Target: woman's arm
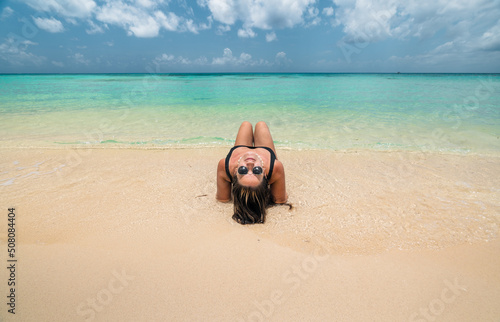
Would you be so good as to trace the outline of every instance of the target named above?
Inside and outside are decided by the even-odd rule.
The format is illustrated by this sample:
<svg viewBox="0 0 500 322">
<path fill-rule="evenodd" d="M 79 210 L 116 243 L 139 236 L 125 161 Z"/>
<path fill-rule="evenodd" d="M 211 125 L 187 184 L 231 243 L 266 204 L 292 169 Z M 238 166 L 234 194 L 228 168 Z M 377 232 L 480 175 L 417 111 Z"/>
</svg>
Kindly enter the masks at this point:
<svg viewBox="0 0 500 322">
<path fill-rule="evenodd" d="M 286 192 L 285 178 L 285 174 L 283 164 L 278 160 L 276 160 L 274 166 L 272 177 L 272 182 L 270 182 L 271 188 L 271 193 L 273 197 L 273 200 L 275 203 L 282 204 L 287 202 L 288 196 Z"/>
<path fill-rule="evenodd" d="M 221 202 L 227 202 L 231 200 L 231 185 L 230 181 L 228 181 L 227 175 L 225 169 L 225 159 L 221 159 L 218 164 L 217 171 L 217 188 L 216 199 Z"/>
</svg>

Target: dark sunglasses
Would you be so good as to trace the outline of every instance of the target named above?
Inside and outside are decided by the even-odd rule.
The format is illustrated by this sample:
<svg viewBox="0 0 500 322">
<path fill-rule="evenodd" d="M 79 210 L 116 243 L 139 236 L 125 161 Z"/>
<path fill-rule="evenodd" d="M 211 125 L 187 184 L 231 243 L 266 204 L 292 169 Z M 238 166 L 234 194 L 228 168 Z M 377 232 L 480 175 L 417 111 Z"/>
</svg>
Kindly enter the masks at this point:
<svg viewBox="0 0 500 322">
<path fill-rule="evenodd" d="M 238 174 L 243 175 L 244 175 L 248 174 L 249 170 L 248 168 L 244 166 L 240 166 L 238 169 Z M 257 166 L 252 169 L 252 173 L 255 175 L 259 175 L 263 173 L 263 168 L 259 166 Z"/>
</svg>

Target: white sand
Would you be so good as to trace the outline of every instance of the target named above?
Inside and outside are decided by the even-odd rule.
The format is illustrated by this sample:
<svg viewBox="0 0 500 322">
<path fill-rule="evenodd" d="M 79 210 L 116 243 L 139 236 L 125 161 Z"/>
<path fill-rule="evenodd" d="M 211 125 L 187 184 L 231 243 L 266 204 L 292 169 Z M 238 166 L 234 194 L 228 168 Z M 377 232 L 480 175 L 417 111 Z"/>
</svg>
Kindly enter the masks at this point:
<svg viewBox="0 0 500 322">
<path fill-rule="evenodd" d="M 103 149 L 86 150 L 0 149 L 0 205 L 2 210 L 0 259 L 5 267 L 7 261 L 7 208 L 16 207 L 17 260 L 16 315 L 7 314 L 7 304 L 0 311 L 0 319 L 7 321 L 322 321 L 498 321 L 500 314 L 500 243 L 498 239 L 500 204 L 500 159 L 496 157 L 414 153 L 378 152 L 277 151 L 286 169 L 288 193 L 295 208 L 291 211 L 282 206 L 270 208 L 265 225 L 242 226 L 232 221 L 232 205 L 215 202 L 215 170 L 218 159 L 228 153 L 226 148 L 178 150 L 139 150 Z M 0 282 L 6 288 L 8 270 L 1 269 Z"/>
</svg>

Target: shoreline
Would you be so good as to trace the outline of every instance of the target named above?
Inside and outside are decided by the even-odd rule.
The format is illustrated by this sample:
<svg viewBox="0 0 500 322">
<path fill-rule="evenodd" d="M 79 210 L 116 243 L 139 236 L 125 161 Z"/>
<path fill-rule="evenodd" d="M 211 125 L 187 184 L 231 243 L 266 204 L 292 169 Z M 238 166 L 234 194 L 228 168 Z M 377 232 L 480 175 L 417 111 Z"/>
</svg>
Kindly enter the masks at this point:
<svg viewBox="0 0 500 322">
<path fill-rule="evenodd" d="M 33 150 L 121 150 L 142 150 L 146 151 L 151 150 L 163 151 L 176 150 L 192 150 L 217 149 L 228 150 L 234 145 L 234 141 L 233 143 L 224 145 L 220 144 L 205 144 L 195 145 L 191 144 L 181 145 L 182 144 L 174 145 L 107 145 L 85 144 L 40 145 L 30 146 L 0 146 L 0 150 L 24 150 L 28 149 Z M 349 154 L 352 153 L 398 153 L 417 154 L 440 155 L 446 155 L 470 157 L 483 157 L 500 158 L 500 151 L 464 151 L 419 149 L 388 149 L 358 148 L 356 147 L 344 149 L 339 149 L 315 147 L 295 147 L 276 145 L 276 150 L 291 152 L 304 152 L 311 151 L 316 152 L 339 153 Z"/>
<path fill-rule="evenodd" d="M 500 166 L 499 157 L 423 153 L 379 152 L 297 151 L 277 147 L 278 158 L 284 163 L 290 203 L 295 207 L 270 207 L 264 225 L 242 226 L 231 220 L 232 204 L 215 202 L 215 172 L 217 161 L 227 153 L 227 148 L 167 149 L 82 149 L 76 154 L 68 154 L 68 149 L 0 148 L 0 185 L 2 208 L 16 207 L 19 258 L 16 318 L 26 321 L 46 320 L 99 321 L 177 320 L 239 321 L 282 320 L 345 321 L 438 319 L 445 321 L 495 320 L 500 315 L 497 304 L 500 299 L 500 241 L 499 237 Z M 1 224 L 0 240 L 6 241 L 6 221 Z M 5 306 L 0 315 L 6 321 L 13 321 Z M 6 282 L 8 271 L 0 271 L 0 278 Z"/>
</svg>

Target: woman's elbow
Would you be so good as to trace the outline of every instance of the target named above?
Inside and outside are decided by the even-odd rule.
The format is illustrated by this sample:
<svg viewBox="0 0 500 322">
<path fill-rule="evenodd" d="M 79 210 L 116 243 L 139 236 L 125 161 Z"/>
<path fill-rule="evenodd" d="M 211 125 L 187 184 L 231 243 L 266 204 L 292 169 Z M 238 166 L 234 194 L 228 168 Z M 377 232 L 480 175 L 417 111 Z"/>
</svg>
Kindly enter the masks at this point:
<svg viewBox="0 0 500 322">
<path fill-rule="evenodd" d="M 217 195 L 216 196 L 216 200 L 219 202 L 226 203 L 232 200 L 230 199 L 232 198 L 222 198 Z"/>
<path fill-rule="evenodd" d="M 285 195 L 287 196 L 281 197 L 273 198 L 274 203 L 279 204 L 283 204 L 287 203 L 288 199 L 288 194 Z"/>
</svg>

